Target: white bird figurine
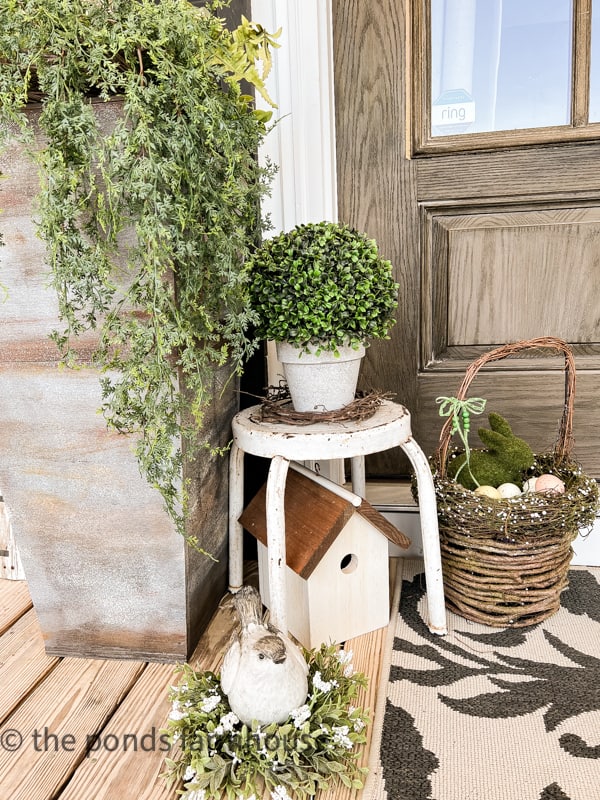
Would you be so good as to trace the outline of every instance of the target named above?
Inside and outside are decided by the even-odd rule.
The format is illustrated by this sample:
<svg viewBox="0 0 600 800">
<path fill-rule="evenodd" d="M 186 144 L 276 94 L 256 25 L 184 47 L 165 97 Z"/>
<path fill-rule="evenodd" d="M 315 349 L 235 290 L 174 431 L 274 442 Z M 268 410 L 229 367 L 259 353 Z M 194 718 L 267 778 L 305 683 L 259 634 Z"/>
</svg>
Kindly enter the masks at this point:
<svg viewBox="0 0 600 800">
<path fill-rule="evenodd" d="M 254 719 L 261 725 L 284 722 L 292 710 L 304 704 L 308 693 L 308 665 L 300 650 L 292 641 L 273 626 L 263 622 L 261 596 L 253 586 L 244 586 L 234 596 L 234 603 L 242 629 L 234 637 L 224 657 L 220 677 L 222 690 L 228 698 L 231 709 L 243 723 L 250 724 Z"/>
</svg>

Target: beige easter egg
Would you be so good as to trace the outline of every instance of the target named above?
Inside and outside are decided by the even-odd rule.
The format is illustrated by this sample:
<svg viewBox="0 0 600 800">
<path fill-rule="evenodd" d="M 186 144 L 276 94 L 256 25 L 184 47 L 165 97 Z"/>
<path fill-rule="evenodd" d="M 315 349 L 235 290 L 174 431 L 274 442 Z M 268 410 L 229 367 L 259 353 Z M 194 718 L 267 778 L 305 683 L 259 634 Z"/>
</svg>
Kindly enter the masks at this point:
<svg viewBox="0 0 600 800">
<path fill-rule="evenodd" d="M 481 485 L 474 490 L 474 494 L 487 497 L 491 499 L 502 499 L 500 492 L 494 487 L 487 485 Z"/>
<path fill-rule="evenodd" d="M 536 484 L 537 478 L 533 477 L 524 482 L 523 487 L 523 493 L 534 492 L 536 489 Z"/>
<path fill-rule="evenodd" d="M 544 474 L 536 478 L 535 491 L 556 494 L 562 494 L 565 490 L 565 486 L 563 481 L 555 475 L 551 474 Z"/>
<path fill-rule="evenodd" d="M 512 483 L 504 483 L 497 487 L 501 497 L 506 499 L 516 497 L 522 494 L 521 489 L 516 485 Z"/>
</svg>

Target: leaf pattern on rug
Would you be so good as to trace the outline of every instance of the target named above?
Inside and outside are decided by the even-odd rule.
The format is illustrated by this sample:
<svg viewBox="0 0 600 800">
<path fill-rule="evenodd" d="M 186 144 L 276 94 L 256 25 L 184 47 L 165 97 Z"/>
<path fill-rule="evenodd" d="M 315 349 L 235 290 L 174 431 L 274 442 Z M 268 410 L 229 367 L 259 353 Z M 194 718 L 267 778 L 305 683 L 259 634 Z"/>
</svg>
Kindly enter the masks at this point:
<svg viewBox="0 0 600 800">
<path fill-rule="evenodd" d="M 580 737 L 574 734 L 564 734 L 560 737 L 559 742 L 563 750 L 573 756 L 583 758 L 591 758 L 596 759 L 600 758 L 600 745 L 590 746 Z"/>
<path fill-rule="evenodd" d="M 422 638 L 427 639 L 433 643 L 419 645 L 396 638 L 394 645 L 395 650 L 416 655 L 439 665 L 439 669 L 418 670 L 394 665 L 390 671 L 390 680 L 405 679 L 422 686 L 448 686 L 466 677 L 481 674 L 487 675 L 491 683 L 504 691 L 478 695 L 472 698 L 458 699 L 446 697 L 440 693 L 440 700 L 461 713 L 492 718 L 507 718 L 532 712 L 551 704 L 544 716 L 547 731 L 553 730 L 562 722 L 581 713 L 600 709 L 600 659 L 585 654 L 565 644 L 547 630 L 543 631 L 545 638 L 560 653 L 575 664 L 568 667 L 550 663 L 541 663 L 513 657 L 494 651 L 492 660 L 437 636 L 429 631 L 418 611 L 418 605 L 425 592 L 423 574 L 417 574 L 412 581 L 403 583 L 402 592 L 402 616 L 408 626 Z M 593 620 L 597 612 L 600 621 L 600 603 L 595 602 L 600 596 L 595 578 L 588 571 L 575 571 L 570 578 L 571 595 L 566 601 L 581 614 L 582 596 L 590 605 Z M 528 633 L 542 624 L 519 629 L 506 629 L 479 634 L 461 630 L 456 633 L 472 640 L 505 648 L 518 646 L 525 641 Z M 521 682 L 507 681 L 493 675 L 527 676 L 528 680 Z M 447 658 L 443 651 L 450 655 L 472 662 L 472 666 Z M 574 596 L 580 598 L 577 606 L 573 600 Z M 596 592 L 589 584 L 591 578 Z"/>
<path fill-rule="evenodd" d="M 571 613 L 575 615 L 585 615 L 596 622 L 600 622 L 600 592 L 598 592 L 598 584 L 593 574 L 585 570 L 579 570 L 570 572 L 568 588 L 561 595 L 561 606 L 565 608 Z"/>
<path fill-rule="evenodd" d="M 547 621 L 523 628 L 469 630 L 459 624 L 454 626 L 454 636 L 445 638 L 430 632 L 421 615 L 425 590 L 425 575 L 419 572 L 410 580 L 403 580 L 399 613 L 400 632 L 406 625 L 414 635 L 396 634 L 393 646 L 396 655 L 389 674 L 390 685 L 405 681 L 431 692 L 439 688 L 438 699 L 452 711 L 483 719 L 503 719 L 523 717 L 535 712 L 547 732 L 555 731 L 562 723 L 579 715 L 600 711 L 600 659 L 568 644 L 545 627 Z M 438 768 L 438 748 L 427 749 L 418 718 L 388 698 L 381 747 L 381 766 L 386 795 L 389 800 L 432 800 L 432 779 Z M 567 612 L 600 623 L 600 592 L 598 579 L 588 570 L 570 570 L 570 586 L 561 596 L 561 604 Z M 575 759 L 600 760 L 600 744 L 590 744 L 574 732 L 566 732 L 553 741 L 555 749 Z M 482 677 L 497 690 L 460 698 L 449 696 L 442 689 L 465 679 Z M 546 641 L 545 656 L 539 661 L 505 652 L 523 645 L 534 632 L 538 642 Z M 541 784 L 534 796 L 540 800 L 572 800 L 558 781 L 547 784 Z M 551 648 L 561 656 L 552 664 Z M 469 642 L 481 644 L 481 648 L 469 648 Z"/>
<path fill-rule="evenodd" d="M 541 794 L 539 800 L 570 800 L 570 798 L 565 794 L 557 783 L 553 783 L 544 789 Z"/>
<path fill-rule="evenodd" d="M 507 664 L 506 672 L 525 675 L 532 679 L 519 682 L 508 681 L 490 676 L 491 683 L 504 691 L 477 695 L 471 698 L 459 699 L 439 695 L 441 701 L 455 710 L 469 715 L 493 718 L 506 718 L 523 715 L 549 706 L 544 714 L 545 730 L 551 731 L 564 721 L 585 712 L 600 710 L 600 659 L 584 654 L 565 644 L 548 631 L 544 630 L 545 639 L 559 652 L 579 666 L 566 667 L 553 663 L 543 663 L 496 653 L 493 655 L 500 660 L 497 671 L 502 671 L 502 663 Z"/>
<path fill-rule="evenodd" d="M 401 595 L 401 615 L 404 622 L 421 638 L 428 641 L 432 644 L 414 644 L 405 639 L 395 638 L 393 648 L 397 651 L 419 656 L 440 665 L 440 670 L 411 670 L 401 666 L 392 665 L 390 672 L 390 680 L 407 679 L 413 683 L 425 686 L 440 686 L 449 685 L 469 676 L 494 672 L 506 674 L 507 668 L 456 644 L 451 641 L 430 632 L 418 610 L 419 603 L 425 594 L 424 574 L 418 574 L 410 581 L 403 581 Z M 515 647 L 525 642 L 526 632 L 538 626 L 531 626 L 524 629 L 506 629 L 488 634 L 476 634 L 460 631 L 461 636 L 497 646 Z M 452 657 L 472 662 L 472 666 L 455 661 Z"/>
<path fill-rule="evenodd" d="M 388 699 L 386 706 L 382 733 L 381 756 L 385 774 L 385 780 L 388 796 L 394 800 L 428 800 L 431 796 L 431 783 L 428 776 L 440 765 L 437 757 L 430 751 L 424 748 L 422 736 L 416 727 L 414 718 L 403 709 L 392 706 Z M 396 756 L 399 741 L 401 743 L 403 758 L 399 760 Z"/>
</svg>

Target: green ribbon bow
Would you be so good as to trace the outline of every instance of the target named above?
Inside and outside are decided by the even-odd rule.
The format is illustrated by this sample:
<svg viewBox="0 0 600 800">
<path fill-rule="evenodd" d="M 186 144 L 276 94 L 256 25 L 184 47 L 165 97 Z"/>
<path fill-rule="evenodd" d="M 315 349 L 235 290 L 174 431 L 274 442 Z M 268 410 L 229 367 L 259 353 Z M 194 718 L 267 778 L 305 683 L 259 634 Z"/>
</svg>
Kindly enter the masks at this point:
<svg viewBox="0 0 600 800">
<path fill-rule="evenodd" d="M 470 414 L 480 414 L 484 411 L 486 404 L 486 400 L 482 398 L 475 398 L 460 400 L 455 397 L 438 397 L 435 402 L 440 404 L 439 415 L 441 416 L 452 417 L 452 423 L 451 434 L 458 433 L 463 443 L 465 450 L 465 463 L 460 467 L 455 476 L 455 480 L 465 466 L 466 466 L 475 484 L 479 487 L 479 483 L 473 475 L 470 468 L 470 451 L 468 443 L 468 436 L 470 429 Z"/>
</svg>

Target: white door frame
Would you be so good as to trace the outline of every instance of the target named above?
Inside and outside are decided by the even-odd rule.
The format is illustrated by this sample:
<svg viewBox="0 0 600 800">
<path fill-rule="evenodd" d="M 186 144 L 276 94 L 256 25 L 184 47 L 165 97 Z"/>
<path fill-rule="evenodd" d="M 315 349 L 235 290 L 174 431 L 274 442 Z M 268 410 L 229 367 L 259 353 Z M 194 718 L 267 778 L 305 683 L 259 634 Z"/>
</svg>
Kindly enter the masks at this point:
<svg viewBox="0 0 600 800">
<path fill-rule="evenodd" d="M 278 106 L 273 116 L 278 122 L 268 135 L 260 152 L 261 159 L 269 158 L 279 169 L 274 181 L 272 195 L 262 206 L 271 217 L 273 233 L 288 230 L 298 224 L 323 220 L 337 221 L 337 207 L 333 70 L 333 46 L 331 0 L 252 0 L 252 18 L 272 33 L 281 27 L 280 48 L 273 52 L 274 67 L 267 81 L 268 91 Z M 259 96 L 259 106 L 269 108 Z"/>
</svg>

